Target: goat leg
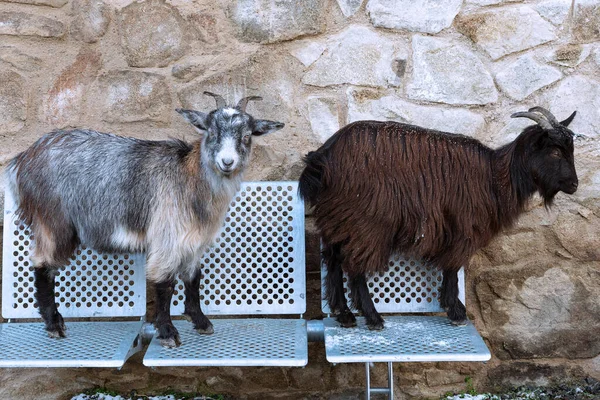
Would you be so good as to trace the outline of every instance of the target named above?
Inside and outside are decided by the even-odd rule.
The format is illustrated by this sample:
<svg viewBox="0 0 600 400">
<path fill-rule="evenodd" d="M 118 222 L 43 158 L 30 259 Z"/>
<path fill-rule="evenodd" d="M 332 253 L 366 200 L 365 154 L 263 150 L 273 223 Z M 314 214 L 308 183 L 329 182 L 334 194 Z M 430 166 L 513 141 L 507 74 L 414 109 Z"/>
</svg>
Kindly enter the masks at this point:
<svg viewBox="0 0 600 400">
<path fill-rule="evenodd" d="M 169 278 L 168 280 L 161 282 L 155 283 L 156 299 L 156 313 L 155 324 L 160 342 L 163 347 L 171 348 L 178 347 L 181 343 L 178 332 L 171 320 L 170 311 L 171 301 L 175 285 L 175 278 Z"/>
<path fill-rule="evenodd" d="M 382 330 L 384 327 L 384 321 L 380 314 L 376 310 L 368 290 L 366 282 L 366 278 L 364 274 L 360 274 L 351 278 L 350 279 L 351 296 L 353 304 L 353 307 L 361 311 L 366 319 L 367 325 L 369 330 Z"/>
<path fill-rule="evenodd" d="M 330 246 L 325 244 L 322 255 L 328 270 L 325 283 L 326 298 L 332 313 L 337 313 L 336 319 L 342 327 L 347 328 L 356 326 L 356 318 L 350 310 L 344 293 L 343 280 L 343 271 L 341 265 L 341 248 L 338 244 Z"/>
<path fill-rule="evenodd" d="M 209 319 L 205 316 L 201 310 L 199 294 L 199 289 L 202 272 L 200 268 L 198 268 L 190 279 L 184 279 L 185 293 L 185 305 L 184 316 L 194 324 L 194 329 L 201 334 L 213 334 L 214 330 L 213 326 Z"/>
<path fill-rule="evenodd" d="M 47 264 L 42 264 L 41 266 L 34 269 L 35 286 L 36 290 L 35 294 L 40 314 L 45 324 L 45 328 L 50 338 L 62 338 L 67 337 L 65 333 L 66 329 L 63 318 L 58 311 L 55 299 L 55 282 L 56 268 L 48 266 Z"/>
<path fill-rule="evenodd" d="M 465 307 L 458 297 L 459 293 L 458 282 L 458 270 L 452 269 L 443 271 L 443 279 L 440 298 L 440 305 L 447 311 L 447 315 L 453 325 L 465 325 L 467 320 L 466 311 Z"/>
</svg>

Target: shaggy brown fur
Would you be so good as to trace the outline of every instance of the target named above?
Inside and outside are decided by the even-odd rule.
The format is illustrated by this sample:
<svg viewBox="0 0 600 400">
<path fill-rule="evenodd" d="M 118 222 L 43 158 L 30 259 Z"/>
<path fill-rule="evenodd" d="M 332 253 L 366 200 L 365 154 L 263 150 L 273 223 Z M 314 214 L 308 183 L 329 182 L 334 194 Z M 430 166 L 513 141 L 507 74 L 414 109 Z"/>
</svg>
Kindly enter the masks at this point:
<svg viewBox="0 0 600 400">
<path fill-rule="evenodd" d="M 341 297 L 341 268 L 348 274 L 355 307 L 364 312 L 371 327 L 381 329 L 383 322 L 372 306 L 371 300 L 362 298 L 360 292 L 365 290 L 364 274 L 384 270 L 390 257 L 395 251 L 421 259 L 446 271 L 441 298 L 442 305 L 448 308 L 450 319 L 460 323 L 466 318 L 464 308 L 457 298 L 456 273 L 478 249 L 486 245 L 502 229 L 512 225 L 533 193 L 539 191 L 549 205 L 557 191 L 575 192 L 577 181 L 573 160 L 572 132 L 565 128 L 572 116 L 553 134 L 536 125 L 528 128 L 513 142 L 495 151 L 469 137 L 430 130 L 415 126 L 392 122 L 359 121 L 342 128 L 317 151 L 309 153 L 305 159 L 306 167 L 300 179 L 300 194 L 315 206 L 316 223 L 321 233 L 330 274 L 327 285 L 327 297 L 331 306 L 343 315 L 342 325 L 352 326 L 354 321 Z M 561 157 L 551 156 L 552 149 L 559 149 Z"/>
</svg>

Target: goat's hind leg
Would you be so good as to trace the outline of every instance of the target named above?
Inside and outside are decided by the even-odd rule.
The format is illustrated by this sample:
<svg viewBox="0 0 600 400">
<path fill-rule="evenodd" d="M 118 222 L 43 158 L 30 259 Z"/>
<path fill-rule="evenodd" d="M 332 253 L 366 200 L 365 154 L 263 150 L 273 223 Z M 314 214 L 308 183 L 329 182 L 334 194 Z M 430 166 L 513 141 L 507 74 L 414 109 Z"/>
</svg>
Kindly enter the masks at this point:
<svg viewBox="0 0 600 400">
<path fill-rule="evenodd" d="M 184 280 L 185 292 L 185 310 L 183 315 L 194 324 L 194 329 L 201 334 L 213 334 L 214 330 L 213 326 L 209 319 L 205 316 L 201 310 L 199 294 L 199 289 L 202 272 L 199 267 L 194 273 L 192 277 Z"/>
<path fill-rule="evenodd" d="M 342 327 L 346 328 L 356 326 L 356 318 L 350 310 L 344 293 L 343 280 L 343 272 L 341 264 L 341 250 L 340 245 L 329 245 L 325 244 L 322 252 L 322 256 L 327 268 L 327 274 L 325 282 L 326 295 L 326 299 L 332 312 L 337 314 L 336 319 Z"/>
<path fill-rule="evenodd" d="M 178 347 L 181 343 L 178 332 L 172 322 L 170 312 L 171 301 L 175 285 L 175 281 L 174 277 L 170 277 L 166 280 L 155 284 L 156 298 L 156 313 L 155 324 L 160 342 L 163 347 L 171 348 Z"/>
<path fill-rule="evenodd" d="M 376 310 L 370 295 L 366 282 L 366 278 L 365 274 L 359 274 L 350 278 L 351 297 L 354 308 L 361 310 L 365 318 L 369 330 L 382 330 L 384 327 L 384 321 L 380 314 Z"/>
<path fill-rule="evenodd" d="M 51 338 L 62 338 L 66 337 L 66 327 L 62 316 L 59 312 L 55 300 L 55 277 L 57 273 L 57 267 L 52 267 L 45 263 L 41 263 L 40 266 L 34 269 L 35 287 L 36 288 L 35 297 L 37 301 L 39 312 L 45 324 L 45 328 Z"/>
<path fill-rule="evenodd" d="M 452 269 L 452 270 L 443 270 L 443 279 L 440 296 L 440 305 L 447 311 L 447 315 L 453 325 L 465 325 L 467 320 L 466 309 L 463 303 L 458 298 L 459 293 L 458 282 L 458 270 Z"/>
</svg>

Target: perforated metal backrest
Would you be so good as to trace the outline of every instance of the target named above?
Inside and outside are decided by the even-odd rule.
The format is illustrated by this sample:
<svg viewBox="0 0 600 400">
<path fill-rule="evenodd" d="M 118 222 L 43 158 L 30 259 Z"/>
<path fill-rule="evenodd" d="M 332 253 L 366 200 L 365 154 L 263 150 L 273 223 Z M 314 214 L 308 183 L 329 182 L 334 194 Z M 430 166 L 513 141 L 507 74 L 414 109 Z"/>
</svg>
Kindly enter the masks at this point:
<svg viewBox="0 0 600 400">
<path fill-rule="evenodd" d="M 370 276 L 368 283 L 369 290 L 377 311 L 384 313 L 444 312 L 439 303 L 439 292 L 442 282 L 442 273 L 437 269 L 411 258 L 406 258 L 400 255 L 395 255 L 390 258 L 389 268 L 386 272 Z M 464 272 L 462 268 L 458 274 L 459 282 L 459 297 L 465 305 L 464 280 Z M 322 263 L 321 275 L 322 289 L 322 297 L 325 293 L 324 284 L 327 272 L 326 265 Z M 323 297 L 321 310 L 325 313 L 331 313 L 328 305 Z M 349 294 L 346 275 L 344 278 L 344 288 L 347 299 Z"/>
<path fill-rule="evenodd" d="M 56 301 L 63 317 L 138 317 L 144 315 L 146 310 L 145 256 L 138 254 L 114 254 L 102 253 L 80 246 L 73 255 L 69 264 L 61 269 L 56 279 Z M 27 227 L 15 217 L 16 205 L 10 190 L 6 190 L 5 197 L 2 277 L 2 314 L 4 318 L 40 318 L 34 296 L 34 280 L 32 263 L 30 258 L 34 244 L 34 238 Z"/>
<path fill-rule="evenodd" d="M 297 195 L 297 182 L 248 182 L 243 184 L 240 191 L 233 199 L 224 224 L 213 246 L 207 250 L 202 264 L 203 274 L 200 290 L 201 306 L 204 313 L 210 315 L 287 314 L 303 314 L 306 308 L 305 291 L 305 264 L 304 205 Z M 173 298 L 171 310 L 172 315 L 181 315 L 184 310 L 184 285 L 179 279 Z"/>
</svg>

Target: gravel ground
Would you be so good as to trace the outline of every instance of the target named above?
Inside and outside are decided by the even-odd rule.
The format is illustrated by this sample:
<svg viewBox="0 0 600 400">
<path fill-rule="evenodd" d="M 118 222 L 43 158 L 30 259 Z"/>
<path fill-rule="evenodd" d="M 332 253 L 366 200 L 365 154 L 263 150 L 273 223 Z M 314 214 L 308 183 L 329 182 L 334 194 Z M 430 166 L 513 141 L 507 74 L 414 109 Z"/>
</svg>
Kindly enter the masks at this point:
<svg viewBox="0 0 600 400">
<path fill-rule="evenodd" d="M 600 400 L 600 381 L 587 377 L 584 381 L 571 384 L 562 384 L 552 387 L 537 388 L 527 387 L 521 387 L 505 393 L 499 394 L 462 394 L 444 397 L 443 400 L 534 400 Z"/>
</svg>

